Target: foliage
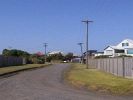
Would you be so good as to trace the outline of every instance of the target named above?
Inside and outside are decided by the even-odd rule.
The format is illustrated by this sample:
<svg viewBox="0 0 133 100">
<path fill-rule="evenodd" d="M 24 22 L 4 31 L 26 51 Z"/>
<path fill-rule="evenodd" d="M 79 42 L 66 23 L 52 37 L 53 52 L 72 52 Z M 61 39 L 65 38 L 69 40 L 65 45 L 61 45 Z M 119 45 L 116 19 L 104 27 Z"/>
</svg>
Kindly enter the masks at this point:
<svg viewBox="0 0 133 100">
<path fill-rule="evenodd" d="M 10 50 L 6 49 L 4 49 L 2 53 L 2 55 L 6 56 L 10 56 L 23 57 L 29 57 L 30 55 L 28 52 L 20 50 L 14 49 Z"/>
<path fill-rule="evenodd" d="M 73 57 L 73 53 L 69 52 L 71 53 L 69 53 L 64 56 L 64 60 L 68 61 L 72 61 L 71 60 Z"/>
<path fill-rule="evenodd" d="M 44 55 L 32 54 L 30 57 L 31 64 L 32 63 L 37 64 L 41 64 L 45 63 Z"/>
<path fill-rule="evenodd" d="M 52 60 L 63 60 L 64 56 L 60 53 L 58 54 L 54 54 L 47 57 L 47 60 L 51 61 Z"/>
<path fill-rule="evenodd" d="M 73 53 L 69 52 L 71 53 L 66 54 L 65 56 L 60 53 L 58 54 L 54 54 L 47 57 L 47 61 L 50 62 L 53 60 L 57 60 L 58 62 L 58 60 L 63 61 L 70 61 L 73 57 Z"/>
<path fill-rule="evenodd" d="M 120 57 L 133 57 L 129 55 L 119 55 L 121 56 L 117 56 Z"/>
<path fill-rule="evenodd" d="M 48 61 L 46 62 L 51 62 L 52 58 L 52 56 L 47 56 L 46 60 Z"/>
<path fill-rule="evenodd" d="M 109 58 L 109 56 L 105 55 L 99 55 L 101 56 L 96 56 L 95 59 L 104 58 Z"/>
<path fill-rule="evenodd" d="M 28 52 L 20 50 L 14 49 L 10 50 L 6 49 L 4 49 L 2 53 L 2 55 L 7 56 L 11 56 L 20 57 L 24 57 L 26 59 L 26 63 L 29 64 L 33 64 L 31 63 L 37 64 L 41 64 L 45 63 L 44 55 L 40 55 L 40 53 L 38 54 L 39 53 L 35 54 L 29 54 Z"/>
<path fill-rule="evenodd" d="M 20 50 L 14 49 L 10 50 L 6 49 L 4 49 L 2 53 L 2 55 L 7 56 L 23 57 L 26 59 L 26 63 L 30 64 L 34 63 L 35 64 L 41 64 L 45 63 L 45 56 L 41 54 L 40 56 L 40 52 L 35 54 L 29 54 L 28 52 Z M 47 62 L 51 62 L 51 60 L 62 61 L 64 60 L 69 61 L 73 58 L 73 53 L 69 52 L 71 53 L 66 54 L 65 56 L 60 53 L 59 54 L 55 54 L 47 56 L 47 60 L 46 58 Z"/>
</svg>

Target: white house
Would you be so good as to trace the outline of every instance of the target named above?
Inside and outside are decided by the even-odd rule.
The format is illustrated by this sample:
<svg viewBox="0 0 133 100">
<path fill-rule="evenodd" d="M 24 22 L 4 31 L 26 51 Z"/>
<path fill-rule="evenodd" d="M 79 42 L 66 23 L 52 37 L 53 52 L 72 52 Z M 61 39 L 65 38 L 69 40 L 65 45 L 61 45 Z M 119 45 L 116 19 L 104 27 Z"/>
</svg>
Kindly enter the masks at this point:
<svg viewBox="0 0 133 100">
<path fill-rule="evenodd" d="M 63 52 L 59 51 L 51 51 L 53 52 L 49 52 L 48 55 L 51 56 L 49 55 L 59 54 L 63 54 Z"/>
<path fill-rule="evenodd" d="M 104 50 L 104 55 L 107 55 L 111 57 L 121 56 L 122 55 L 133 56 L 133 40 L 129 39 L 126 39 L 124 40 L 117 45 L 115 46 L 107 46 Z"/>
<path fill-rule="evenodd" d="M 95 57 L 104 55 L 104 52 L 98 52 L 94 53 L 94 55 Z"/>
</svg>

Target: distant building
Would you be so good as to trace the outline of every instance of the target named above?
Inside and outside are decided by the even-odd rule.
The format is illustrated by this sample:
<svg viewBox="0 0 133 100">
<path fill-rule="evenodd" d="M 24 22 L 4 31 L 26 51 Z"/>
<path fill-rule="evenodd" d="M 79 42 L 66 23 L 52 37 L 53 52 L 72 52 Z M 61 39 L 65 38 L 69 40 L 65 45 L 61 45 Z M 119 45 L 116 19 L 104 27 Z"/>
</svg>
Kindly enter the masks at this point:
<svg viewBox="0 0 133 100">
<path fill-rule="evenodd" d="M 76 63 L 80 63 L 81 62 L 81 58 L 79 57 L 71 59 L 71 62 Z"/>
<path fill-rule="evenodd" d="M 97 50 L 88 50 L 88 57 L 90 58 L 94 58 L 95 57 L 95 53 L 97 53 Z M 86 61 L 86 52 L 84 52 L 83 55 L 83 63 L 87 62 Z"/>
<path fill-rule="evenodd" d="M 104 55 L 104 52 L 96 52 L 94 55 L 95 57 Z"/>
<path fill-rule="evenodd" d="M 51 51 L 53 52 L 49 52 L 48 55 L 51 56 L 49 55 L 59 54 L 63 54 L 63 52 L 59 51 Z"/>
<path fill-rule="evenodd" d="M 97 50 L 88 50 L 88 56 L 89 58 L 93 58 L 95 55 L 96 52 L 97 54 Z M 84 52 L 83 55 L 86 60 L 86 52 Z"/>
<path fill-rule="evenodd" d="M 117 45 L 115 46 L 107 46 L 104 50 L 104 55 L 106 55 L 112 57 L 121 56 L 122 55 L 133 56 L 133 40 L 129 39 L 126 39 L 124 40 Z"/>
</svg>

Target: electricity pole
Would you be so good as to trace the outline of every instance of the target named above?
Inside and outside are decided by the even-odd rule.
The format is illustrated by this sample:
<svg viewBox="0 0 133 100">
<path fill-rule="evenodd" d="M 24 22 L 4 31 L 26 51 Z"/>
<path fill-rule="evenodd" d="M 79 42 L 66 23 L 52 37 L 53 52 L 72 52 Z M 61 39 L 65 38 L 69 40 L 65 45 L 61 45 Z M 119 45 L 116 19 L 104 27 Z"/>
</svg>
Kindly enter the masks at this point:
<svg viewBox="0 0 133 100">
<path fill-rule="evenodd" d="M 86 68 L 88 69 L 89 68 L 88 65 L 88 24 L 94 21 L 87 20 L 83 20 L 85 21 L 81 21 L 86 24 L 87 27 L 85 28 L 87 29 L 86 32 Z"/>
<path fill-rule="evenodd" d="M 82 44 L 84 43 L 78 43 L 78 44 L 81 48 L 81 64 L 83 64 L 83 53 Z"/>
<path fill-rule="evenodd" d="M 47 43 L 44 43 L 45 51 L 45 63 L 46 63 L 47 51 L 46 52 L 47 49 L 47 45 L 48 47 Z"/>
</svg>

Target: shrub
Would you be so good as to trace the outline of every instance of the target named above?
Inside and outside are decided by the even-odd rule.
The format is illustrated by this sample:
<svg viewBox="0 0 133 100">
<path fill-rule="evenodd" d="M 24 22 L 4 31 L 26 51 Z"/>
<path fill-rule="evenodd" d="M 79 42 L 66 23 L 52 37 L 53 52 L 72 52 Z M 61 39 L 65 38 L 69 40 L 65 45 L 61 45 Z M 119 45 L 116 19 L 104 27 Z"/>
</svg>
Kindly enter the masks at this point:
<svg viewBox="0 0 133 100">
<path fill-rule="evenodd" d="M 104 58 L 109 58 L 109 56 L 105 55 L 99 55 L 101 56 L 96 56 L 95 59 Z"/>
</svg>

